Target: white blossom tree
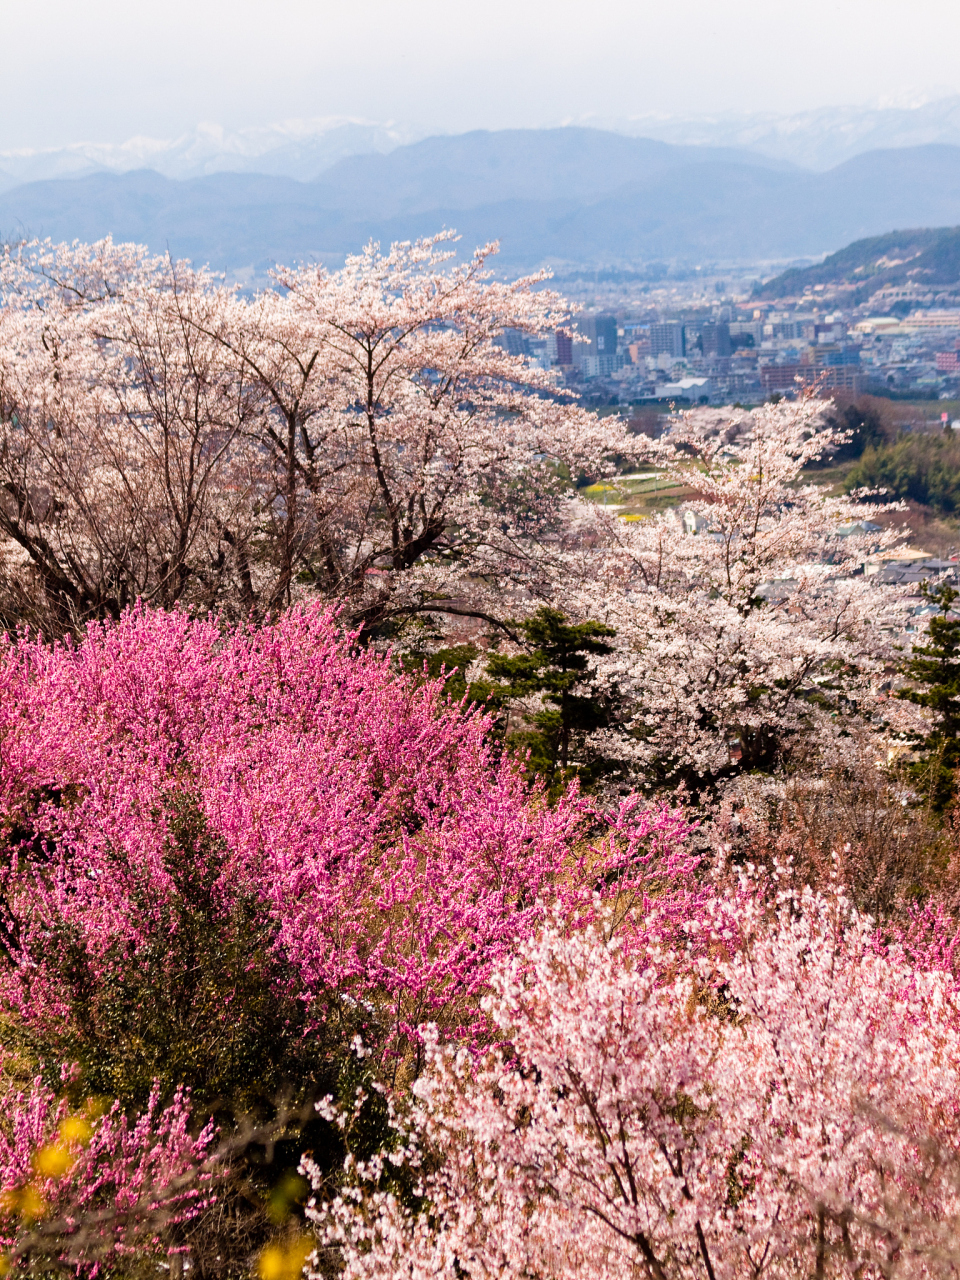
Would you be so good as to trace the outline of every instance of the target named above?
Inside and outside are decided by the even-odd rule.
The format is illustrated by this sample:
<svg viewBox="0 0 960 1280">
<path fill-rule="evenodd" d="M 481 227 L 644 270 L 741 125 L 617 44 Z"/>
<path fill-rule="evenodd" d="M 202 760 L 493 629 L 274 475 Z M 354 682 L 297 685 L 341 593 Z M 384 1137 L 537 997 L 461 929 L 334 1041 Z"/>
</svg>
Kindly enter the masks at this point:
<svg viewBox="0 0 960 1280">
<path fill-rule="evenodd" d="M 114 616 L 138 599 L 170 606 L 179 602 L 207 609 L 229 601 L 242 558 L 257 484 L 241 429 L 247 415 L 244 382 L 206 333 L 228 298 L 208 275 L 150 258 L 137 248 L 106 243 L 94 246 L 45 247 L 3 260 L 0 318 L 0 564 L 9 609 L 53 632 L 89 617 Z"/>
<path fill-rule="evenodd" d="M 135 246 L 30 246 L 6 253 L 0 276 L 0 463 L 6 487 L 0 522 L 7 579 L 28 596 L 31 580 L 59 622 L 115 612 L 137 598 L 254 613 L 279 608 L 309 589 L 346 602 L 352 617 L 372 623 L 421 611 L 483 613 L 485 583 L 495 600 L 517 565 L 534 565 L 543 538 L 561 522 L 563 485 L 556 466 L 610 471 L 612 454 L 630 452 L 632 439 L 618 421 L 602 421 L 558 393 L 555 376 L 502 349 L 505 328 L 537 332 L 562 324 L 569 308 L 535 276 L 506 284 L 491 278 L 489 245 L 464 264 L 452 263 L 447 234 L 382 253 L 372 244 L 335 273 L 309 268 L 277 271 L 277 286 L 248 298 L 201 271 L 150 256 Z"/>
<path fill-rule="evenodd" d="M 571 612 L 605 621 L 617 629 L 616 653 L 607 664 L 606 677 L 626 699 L 622 731 L 609 748 L 631 757 L 641 775 L 697 789 L 753 771 L 775 771 L 801 739 L 835 740 L 850 717 L 867 724 L 885 705 L 880 691 L 894 661 L 904 613 L 898 593 L 861 570 L 868 553 L 898 540 L 897 531 L 866 532 L 862 525 L 878 508 L 837 495 L 804 477 L 804 469 L 841 441 L 825 419 L 829 403 L 804 397 L 752 410 L 697 410 L 678 419 L 659 441 L 649 442 L 647 458 L 662 470 L 664 482 L 682 485 L 691 495 L 682 508 L 631 520 L 579 503 L 567 526 L 580 534 L 557 559 L 555 590 Z"/>
<path fill-rule="evenodd" d="M 338 1250 L 346 1280 L 425 1280 L 430 1277 L 572 1280 L 588 1273 L 609 1280 L 741 1280 L 924 1278 L 953 1274 L 960 1198 L 956 1060 L 960 1047 L 960 1005 L 954 976 L 876 943 L 874 922 L 853 912 L 843 897 L 766 893 L 744 884 L 712 887 L 672 936 L 658 928 L 654 901 L 642 939 L 553 925 L 500 971 L 487 1004 L 498 1047 L 482 1061 L 432 1040 L 428 1070 L 414 1086 L 415 1103 L 396 1119 L 396 1141 L 372 1158 L 347 1158 L 343 1191 L 311 1208 L 323 1244 Z M 322 1188 L 310 1158 L 303 1165 Z"/>
</svg>

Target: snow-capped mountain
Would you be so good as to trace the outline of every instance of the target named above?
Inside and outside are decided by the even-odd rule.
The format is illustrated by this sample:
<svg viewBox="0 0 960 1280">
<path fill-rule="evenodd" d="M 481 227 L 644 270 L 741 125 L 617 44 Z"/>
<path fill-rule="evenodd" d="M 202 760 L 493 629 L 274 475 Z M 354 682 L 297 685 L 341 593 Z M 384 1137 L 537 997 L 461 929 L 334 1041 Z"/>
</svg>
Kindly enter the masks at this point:
<svg viewBox="0 0 960 1280">
<path fill-rule="evenodd" d="M 230 131 L 208 122 L 175 139 L 135 137 L 121 144 L 84 142 L 53 149 L 0 151 L 0 191 L 31 181 L 150 169 L 172 179 L 194 178 L 222 172 L 259 173 L 311 181 L 344 157 L 386 152 L 443 131 L 404 123 L 328 117 L 294 120 Z M 838 106 L 791 114 L 758 113 L 679 117 L 648 113 L 627 118 L 589 117 L 549 122 L 544 125 L 574 124 L 681 145 L 733 148 L 750 151 L 810 169 L 826 170 L 867 151 L 941 143 L 960 146 L 960 95 L 912 105 L 895 107 Z"/>
<path fill-rule="evenodd" d="M 960 145 L 960 96 L 951 96 L 913 105 L 876 107 L 850 106 L 826 107 L 794 114 L 755 113 L 681 117 L 652 114 L 613 119 L 599 116 L 579 119 L 577 123 L 682 145 L 719 146 L 749 149 L 806 168 L 824 171 L 867 151 L 935 144 Z"/>
<path fill-rule="evenodd" d="M 336 117 L 287 121 L 262 127 L 251 127 L 230 132 L 215 124 L 206 123 L 174 140 L 136 137 L 120 144 L 81 142 L 57 149 L 0 151 L 0 190 L 38 180 L 84 176 L 100 172 L 123 173 L 147 168 L 179 180 L 222 172 L 255 172 L 309 181 L 344 157 L 358 154 L 383 153 L 427 135 L 428 130 L 386 123 Z"/>
</svg>

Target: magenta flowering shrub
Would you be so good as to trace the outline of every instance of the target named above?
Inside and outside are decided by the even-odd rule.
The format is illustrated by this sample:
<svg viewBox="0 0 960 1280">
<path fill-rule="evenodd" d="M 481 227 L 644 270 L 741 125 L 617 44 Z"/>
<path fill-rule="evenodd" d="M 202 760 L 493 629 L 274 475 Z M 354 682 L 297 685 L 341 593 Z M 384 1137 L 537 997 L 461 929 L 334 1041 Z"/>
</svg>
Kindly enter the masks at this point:
<svg viewBox="0 0 960 1280">
<path fill-rule="evenodd" d="M 484 716 L 445 703 L 441 682 L 418 682 L 396 673 L 386 657 L 359 650 L 319 608 L 293 610 L 266 628 L 227 630 L 174 613 L 134 611 L 115 626 L 93 627 L 79 646 L 11 643 L 0 659 L 0 823 L 7 850 L 2 873 L 0 1000 L 30 1028 L 63 1019 L 107 985 L 151 964 L 161 985 L 181 981 L 169 968 L 200 917 L 234 956 L 238 977 L 260 967 L 266 983 L 300 1012 L 302 1035 L 310 1035 L 349 1008 L 376 1043 L 393 1043 L 423 1021 L 438 1021 L 461 1033 L 479 1027 L 477 1002 L 493 966 L 536 928 L 549 898 L 587 909 L 595 892 L 622 893 L 624 869 L 647 875 L 651 850 L 670 850 L 684 829 L 679 814 L 625 809 L 610 819 L 605 839 L 584 844 L 588 807 L 573 793 L 552 808 L 528 790 L 515 765 L 493 753 Z M 207 1015 L 229 1022 L 235 990 Z"/>
<path fill-rule="evenodd" d="M 0 1016 L 16 1044 L 40 1069 L 46 1117 L 66 1070 L 71 1097 L 93 1093 L 119 1102 L 103 1133 L 172 1105 L 194 1133 L 212 1114 L 226 1134 L 238 1123 L 273 1124 L 280 1098 L 355 1097 L 360 1086 L 369 1102 L 356 1130 L 373 1150 L 385 1123 L 371 1075 L 402 1084 L 420 1071 L 425 1047 L 418 1028 L 429 1021 L 451 1040 L 479 1046 L 493 1029 L 481 1005 L 493 974 L 552 917 L 580 926 L 614 917 L 628 947 L 677 933 L 698 895 L 679 812 L 642 809 L 633 798 L 606 815 L 572 791 L 552 806 L 490 738 L 487 718 L 448 701 L 442 683 L 403 675 L 386 656 L 363 649 L 319 608 L 300 608 L 263 627 L 226 628 L 179 614 L 137 609 L 73 642 L 7 641 L 0 657 Z M 319 1167 L 335 1171 L 345 1154 L 336 1128 L 317 1119 L 284 1131 L 272 1148 L 278 1170 L 291 1169 L 308 1144 Z M 259 1186 L 266 1206 L 237 1244 L 211 1243 L 210 1266 L 237 1265 L 270 1236 L 271 1179 L 246 1149 L 237 1156 L 247 1186 Z M 138 1182 L 123 1141 L 85 1154 L 91 1178 L 99 1151 L 102 1183 L 134 1196 Z M 182 1128 L 157 1136 L 156 1160 L 199 1159 L 204 1139 L 191 1157 Z M 70 1192 L 77 1215 L 87 1211 L 79 1183 Z M 659 910 L 641 923 L 653 895 Z M 17 1117 L 35 1104 L 12 1103 Z"/>
<path fill-rule="evenodd" d="M 115 1102 L 105 1115 L 71 1113 L 64 1099 L 37 1079 L 27 1089 L 8 1093 L 3 1102 L 9 1125 L 0 1134 L 0 1246 L 16 1259 L 35 1224 L 44 1220 L 47 1257 L 58 1262 L 95 1264 L 116 1255 L 156 1250 L 165 1229 L 192 1221 L 211 1201 L 214 1169 L 208 1166 L 215 1130 L 208 1124 L 197 1134 L 192 1133 L 189 1100 L 179 1089 L 165 1108 L 154 1089 L 143 1112 L 130 1120 Z"/>
</svg>

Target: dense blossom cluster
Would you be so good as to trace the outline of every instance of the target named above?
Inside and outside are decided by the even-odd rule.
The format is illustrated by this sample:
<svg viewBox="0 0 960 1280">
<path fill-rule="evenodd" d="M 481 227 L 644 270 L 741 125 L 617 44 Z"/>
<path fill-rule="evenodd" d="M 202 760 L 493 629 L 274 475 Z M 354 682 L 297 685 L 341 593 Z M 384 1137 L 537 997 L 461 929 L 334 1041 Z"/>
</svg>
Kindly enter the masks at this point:
<svg viewBox="0 0 960 1280">
<path fill-rule="evenodd" d="M 577 932 L 551 925 L 498 972 L 488 1009 L 507 1046 L 482 1061 L 435 1042 L 412 1108 L 397 1124 L 397 1141 L 372 1161 L 348 1161 L 349 1187 L 335 1200 L 312 1209 L 326 1242 L 340 1248 L 350 1280 L 451 1275 L 651 1277 L 933 1276 L 956 1264 L 955 1233 L 960 1207 L 960 1137 L 957 1078 L 960 1055 L 960 992 L 953 974 L 916 966 L 899 948 L 879 946 L 872 921 L 857 916 L 840 896 L 778 894 L 748 881 L 699 902 L 683 928 L 692 945 L 618 939 L 594 927 Z M 397 1168 L 413 1171 L 413 1197 L 394 1191 Z"/>
<path fill-rule="evenodd" d="M 52 930 L 79 940 L 91 984 L 147 946 L 186 865 L 193 881 L 207 880 L 225 915 L 240 895 L 251 895 L 258 909 L 261 947 L 278 954 L 312 1025 L 324 1018 L 328 1003 L 344 997 L 370 1002 L 388 1040 L 442 1015 L 464 1029 L 477 1017 L 473 998 L 484 989 L 490 966 L 537 927 L 552 892 L 588 905 L 595 882 L 684 827 L 679 815 L 623 809 L 605 842 L 577 848 L 589 807 L 572 794 L 551 808 L 528 793 L 516 765 L 494 755 L 483 716 L 444 703 L 441 682 L 423 683 L 396 674 L 387 657 L 355 651 L 316 605 L 287 613 L 270 626 L 222 632 L 214 622 L 191 622 L 185 615 L 136 612 L 114 627 L 94 628 L 78 648 L 23 641 L 7 648 L 0 670 L 0 811 L 14 855 L 3 871 L 3 1002 L 28 1022 L 62 1018 L 69 1001 L 47 943 Z M 185 804 L 195 810 L 199 826 L 188 845 L 172 842 L 172 827 Z"/>
<path fill-rule="evenodd" d="M 505 329 L 537 331 L 563 323 L 563 301 L 534 278 L 501 285 L 487 270 L 490 245 L 464 265 L 452 265 L 443 235 L 382 254 L 372 245 L 334 274 L 316 268 L 278 269 L 277 287 L 248 298 L 204 272 L 156 258 L 134 245 L 31 246 L 0 257 L 0 584 L 12 605 L 55 630 L 88 617 L 114 616 L 135 601 L 223 608 L 240 617 L 282 607 L 306 586 L 349 604 L 356 616 L 381 620 L 447 602 L 464 569 L 485 574 L 530 565 L 530 535 L 546 531 L 555 478 L 545 460 L 604 468 L 603 457 L 630 444 L 624 428 L 557 399 L 553 376 L 497 345 Z"/>
<path fill-rule="evenodd" d="M 0 1245 L 14 1256 L 30 1254 L 21 1232 L 43 1222 L 41 1240 L 50 1259 L 74 1264 L 157 1250 L 162 1229 L 193 1219 L 209 1201 L 213 1170 L 208 1165 L 214 1134 L 209 1124 L 195 1134 L 188 1099 L 178 1090 L 168 1107 L 162 1107 L 154 1089 L 143 1112 L 130 1121 L 116 1102 L 104 1116 L 88 1105 L 85 1113 L 71 1114 L 65 1100 L 37 1079 L 24 1091 L 9 1090 L 4 1098 L 4 1112 L 9 1118 L 9 1130 L 0 1136 Z"/>
<path fill-rule="evenodd" d="M 25 1046 L 44 1046 L 43 1070 L 70 1077 L 73 1052 L 91 1071 L 85 1023 L 117 1006 L 131 972 L 182 985 L 190 921 L 200 918 L 228 971 L 232 921 L 253 932 L 242 973 L 265 961 L 274 996 L 303 1011 L 303 1042 L 322 1041 L 337 1018 L 368 1071 L 359 1106 L 375 1084 L 393 1109 L 395 1133 L 378 1154 L 348 1152 L 341 1190 L 331 1198 L 330 1170 L 307 1160 L 321 1197 L 313 1213 L 324 1249 L 334 1248 L 354 1280 L 443 1274 L 568 1276 L 589 1267 L 606 1276 L 932 1275 L 951 1252 L 958 1207 L 957 1070 L 960 1026 L 952 925 L 931 905 L 889 942 L 840 895 L 778 889 L 778 882 L 703 866 L 685 851 L 682 815 L 626 802 L 607 816 L 572 792 L 551 807 L 489 739 L 487 719 L 444 700 L 441 684 L 398 674 L 388 657 L 357 648 L 318 607 L 292 610 L 268 626 L 233 629 L 141 609 L 72 643 L 9 642 L 0 671 L 0 801 L 9 856 L 3 871 L 3 1011 Z M 122 1212 L 149 1199 L 182 1224 L 202 1209 L 204 1189 L 188 1176 L 204 1163 L 212 1135 L 179 1092 L 164 1111 L 155 1085 L 131 1120 L 114 1107 L 85 1146 L 70 1135 L 67 1104 L 40 1082 L 11 1100 L 13 1128 L 4 1145 L 3 1181 L 8 1215 L 97 1223 L 123 1249 Z M 206 1005 L 220 1041 L 241 1014 L 246 988 L 220 978 L 221 1008 Z M 62 1169 L 42 1163 L 56 1144 L 70 1154 Z M 25 1250 L 23 1225 L 7 1247 Z"/>
<path fill-rule="evenodd" d="M 0 815 L 8 854 L 2 869 L 0 1007 L 48 1072 L 83 1066 L 83 1086 L 157 1107 L 155 1074 L 169 1093 L 187 1080 L 205 1084 L 208 1101 L 245 1071 L 251 1089 L 305 1084 L 297 1073 L 335 1080 L 340 1047 L 359 1034 L 375 1051 L 379 1071 L 403 1080 L 422 1052 L 418 1027 L 439 1020 L 448 1035 L 475 1039 L 489 1024 L 479 1005 L 493 967 L 540 927 L 551 901 L 587 920 L 600 897 L 623 913 L 662 875 L 684 878 L 692 864 L 673 850 L 686 825 L 676 811 L 641 809 L 631 800 L 606 817 L 573 792 L 551 807 L 524 782 L 521 770 L 488 739 L 488 720 L 445 700 L 441 684 L 398 674 L 387 656 L 358 650 L 318 606 L 291 610 L 270 625 L 227 630 L 177 613 L 132 612 L 118 624 L 91 628 L 81 645 L 8 642 L 0 663 Z M 124 1183 L 114 1152 L 104 1148 L 110 1176 Z M 224 1062 L 227 1078 L 211 1076 L 213 1062 Z M 163 1131 L 161 1154 L 177 1135 Z"/>
<path fill-rule="evenodd" d="M 685 486 L 690 495 L 681 508 L 632 522 L 595 513 L 605 527 L 582 567 L 583 584 L 574 589 L 575 607 L 616 627 L 619 641 L 608 674 L 624 695 L 630 742 L 619 743 L 638 763 L 641 776 L 662 775 L 698 788 L 706 781 L 759 770 L 768 773 L 806 741 L 828 751 L 835 742 L 834 712 L 859 705 L 867 723 L 882 710 L 886 721 L 892 713 L 881 693 L 903 626 L 903 608 L 896 593 L 861 571 L 866 555 L 897 540 L 896 528 L 879 534 L 859 531 L 878 508 L 831 495 L 828 488 L 804 480 L 804 467 L 829 455 L 844 439 L 824 418 L 822 402 L 808 398 L 744 411 L 695 409 L 647 449 L 649 458 L 662 469 L 663 482 Z"/>
</svg>

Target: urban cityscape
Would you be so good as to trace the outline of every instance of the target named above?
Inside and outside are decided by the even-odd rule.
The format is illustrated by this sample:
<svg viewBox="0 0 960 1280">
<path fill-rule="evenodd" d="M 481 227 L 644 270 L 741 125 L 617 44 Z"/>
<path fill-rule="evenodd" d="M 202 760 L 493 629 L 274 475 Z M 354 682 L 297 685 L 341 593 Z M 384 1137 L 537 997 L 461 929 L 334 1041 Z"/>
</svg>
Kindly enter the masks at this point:
<svg viewBox="0 0 960 1280">
<path fill-rule="evenodd" d="M 774 393 L 789 394 L 802 385 L 817 385 L 825 392 L 952 400 L 960 393 L 960 299 L 952 294 L 935 294 L 912 288 L 882 289 L 854 307 L 838 305 L 824 288 L 771 300 L 757 298 L 751 288 L 732 293 L 720 278 L 676 283 L 669 289 L 635 291 L 621 286 L 612 291 L 581 289 L 583 310 L 574 317 L 569 330 L 530 344 L 518 334 L 506 338 L 513 351 L 526 351 L 545 367 L 559 368 L 567 386 L 581 390 L 590 401 L 629 404 L 701 404 L 758 403 Z"/>
</svg>

